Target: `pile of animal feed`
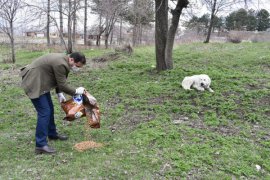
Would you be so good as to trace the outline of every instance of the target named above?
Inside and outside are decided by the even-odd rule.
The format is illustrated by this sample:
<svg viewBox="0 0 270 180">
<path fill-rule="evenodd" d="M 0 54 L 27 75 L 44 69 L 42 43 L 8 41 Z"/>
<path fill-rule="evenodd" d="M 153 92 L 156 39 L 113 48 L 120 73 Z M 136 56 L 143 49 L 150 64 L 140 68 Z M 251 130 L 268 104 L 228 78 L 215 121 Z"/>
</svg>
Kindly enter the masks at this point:
<svg viewBox="0 0 270 180">
<path fill-rule="evenodd" d="M 97 143 L 93 141 L 82 141 L 82 142 L 75 144 L 74 147 L 77 151 L 81 152 L 89 149 L 102 147 L 104 145 L 101 143 Z"/>
</svg>

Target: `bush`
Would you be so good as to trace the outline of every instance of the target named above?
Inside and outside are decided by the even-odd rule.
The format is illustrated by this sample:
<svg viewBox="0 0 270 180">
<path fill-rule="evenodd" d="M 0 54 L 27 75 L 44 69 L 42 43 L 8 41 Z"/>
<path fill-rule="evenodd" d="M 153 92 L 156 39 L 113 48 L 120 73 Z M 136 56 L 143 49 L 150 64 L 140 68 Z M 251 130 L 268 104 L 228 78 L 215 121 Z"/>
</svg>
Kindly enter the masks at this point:
<svg viewBox="0 0 270 180">
<path fill-rule="evenodd" d="M 237 35 L 231 34 L 230 33 L 227 37 L 227 42 L 237 43 L 241 43 L 242 41 L 241 37 L 236 34 Z"/>
<path fill-rule="evenodd" d="M 12 63 L 13 62 L 12 59 L 12 54 L 10 53 L 6 53 L 8 54 L 3 54 L 2 57 L 2 62 L 5 63 Z"/>
</svg>

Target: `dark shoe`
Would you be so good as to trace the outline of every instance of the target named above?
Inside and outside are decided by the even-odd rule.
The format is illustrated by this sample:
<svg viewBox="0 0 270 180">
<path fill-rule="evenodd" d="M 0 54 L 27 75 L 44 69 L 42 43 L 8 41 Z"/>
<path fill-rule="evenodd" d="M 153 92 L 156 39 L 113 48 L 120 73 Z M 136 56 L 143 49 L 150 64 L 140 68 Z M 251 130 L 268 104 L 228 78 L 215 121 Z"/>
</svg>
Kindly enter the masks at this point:
<svg viewBox="0 0 270 180">
<path fill-rule="evenodd" d="M 68 139 L 68 136 L 63 135 L 59 135 L 59 134 L 55 136 L 50 136 L 48 137 L 50 141 L 51 140 L 59 140 L 64 141 Z"/>
<path fill-rule="evenodd" d="M 46 145 L 42 147 L 36 147 L 35 149 L 35 153 L 38 154 L 44 154 L 42 153 L 47 154 L 53 154 L 57 152 L 52 148 L 47 145 Z"/>
</svg>

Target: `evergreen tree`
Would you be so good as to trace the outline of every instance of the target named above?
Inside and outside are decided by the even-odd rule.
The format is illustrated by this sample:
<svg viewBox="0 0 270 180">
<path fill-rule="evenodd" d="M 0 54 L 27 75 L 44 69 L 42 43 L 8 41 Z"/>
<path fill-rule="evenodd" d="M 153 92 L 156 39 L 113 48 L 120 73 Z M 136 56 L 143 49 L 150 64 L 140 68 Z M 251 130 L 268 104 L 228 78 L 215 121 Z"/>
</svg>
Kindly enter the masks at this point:
<svg viewBox="0 0 270 180">
<path fill-rule="evenodd" d="M 226 23 L 226 28 L 229 30 L 245 30 L 249 28 L 247 28 L 248 26 L 248 13 L 244 8 L 243 10 L 242 8 L 238 10 L 233 12 L 226 17 L 226 20 L 225 25 Z"/>
<path fill-rule="evenodd" d="M 236 11 L 235 11 L 231 13 L 225 18 L 225 25 L 227 30 L 234 30 L 235 23 Z"/>
<path fill-rule="evenodd" d="M 247 31 L 255 31 L 257 27 L 257 22 L 255 14 L 255 11 L 251 9 L 251 10 L 248 11 L 247 20 Z"/>
<path fill-rule="evenodd" d="M 263 9 L 261 9 L 257 14 L 257 30 L 259 31 L 263 31 L 267 30 L 270 26 L 269 16 L 269 12 L 267 10 Z"/>
<path fill-rule="evenodd" d="M 248 23 L 247 18 L 248 14 L 246 10 L 241 8 L 242 9 L 239 9 L 236 13 L 234 21 L 235 20 L 234 28 L 237 30 L 246 30 L 247 24 L 248 24 L 247 21 Z"/>
</svg>

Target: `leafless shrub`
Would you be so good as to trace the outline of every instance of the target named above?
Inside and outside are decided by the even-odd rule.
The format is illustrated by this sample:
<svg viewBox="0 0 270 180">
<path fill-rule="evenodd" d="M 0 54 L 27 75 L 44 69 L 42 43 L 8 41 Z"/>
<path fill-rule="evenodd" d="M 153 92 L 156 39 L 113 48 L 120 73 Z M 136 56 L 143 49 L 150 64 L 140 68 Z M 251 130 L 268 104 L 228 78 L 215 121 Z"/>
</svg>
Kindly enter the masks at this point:
<svg viewBox="0 0 270 180">
<path fill-rule="evenodd" d="M 101 57 L 96 57 L 92 59 L 92 61 L 97 62 L 103 62 L 115 60 L 119 59 L 120 55 L 117 53 L 109 53 L 105 54 Z"/>
<path fill-rule="evenodd" d="M 64 53 L 66 51 L 64 46 L 59 45 L 55 44 L 56 45 L 51 45 L 49 48 L 51 53 Z"/>
<path fill-rule="evenodd" d="M 252 38 L 251 36 L 251 42 L 256 43 L 261 41 L 261 38 L 257 36 L 253 36 Z"/>
<path fill-rule="evenodd" d="M 7 54 L 3 54 L 2 57 L 2 62 L 5 63 L 12 63 L 12 57 L 11 53 L 5 53 Z"/>
<path fill-rule="evenodd" d="M 260 32 L 258 33 L 258 32 L 254 34 L 256 35 L 251 36 L 250 41 L 254 43 L 261 42 L 269 42 L 270 40 L 270 32 Z"/>
<path fill-rule="evenodd" d="M 133 52 L 133 48 L 128 44 L 129 45 L 125 45 L 121 47 L 116 47 L 115 50 L 116 53 L 124 53 L 128 55 L 131 55 Z"/>
<path fill-rule="evenodd" d="M 87 46 L 92 46 L 93 44 L 91 40 L 87 40 L 86 44 L 87 42 Z"/>
<path fill-rule="evenodd" d="M 227 42 L 236 43 L 241 43 L 242 41 L 241 33 L 232 33 L 228 34 L 227 38 Z"/>
<path fill-rule="evenodd" d="M 261 42 L 269 42 L 270 40 L 270 32 L 264 31 L 266 32 L 261 32 L 243 31 L 230 31 L 228 36 L 227 37 L 227 41 L 231 42 L 234 41 L 236 41 L 238 44 L 241 39 L 241 42 L 254 42 L 252 43 Z M 232 41 L 230 41 L 231 39 Z"/>
<path fill-rule="evenodd" d="M 43 51 L 47 48 L 45 44 L 24 44 L 22 47 L 28 51 L 32 52 L 36 52 Z"/>
<path fill-rule="evenodd" d="M 186 43 L 201 42 L 205 39 L 205 36 L 202 34 L 197 33 L 196 31 L 190 30 L 186 30 L 183 35 L 179 36 L 176 36 L 175 41 L 177 43 Z"/>
</svg>

